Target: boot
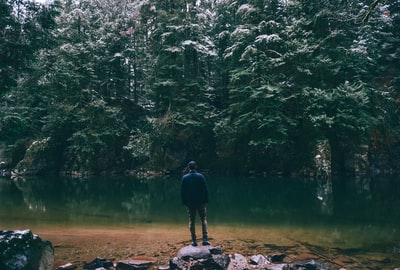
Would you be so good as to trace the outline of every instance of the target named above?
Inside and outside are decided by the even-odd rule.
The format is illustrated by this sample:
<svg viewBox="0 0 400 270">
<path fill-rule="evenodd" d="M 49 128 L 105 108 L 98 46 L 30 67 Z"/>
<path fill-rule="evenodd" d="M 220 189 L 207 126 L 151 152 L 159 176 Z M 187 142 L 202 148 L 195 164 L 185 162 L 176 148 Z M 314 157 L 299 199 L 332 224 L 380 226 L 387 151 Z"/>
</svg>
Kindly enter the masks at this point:
<svg viewBox="0 0 400 270">
<path fill-rule="evenodd" d="M 209 244 L 207 236 L 203 236 L 202 243 L 202 245 L 207 246 L 205 245 L 210 245 L 210 242 Z"/>
<path fill-rule="evenodd" d="M 198 245 L 197 241 L 196 236 L 192 236 L 192 246 L 198 246 Z"/>
</svg>

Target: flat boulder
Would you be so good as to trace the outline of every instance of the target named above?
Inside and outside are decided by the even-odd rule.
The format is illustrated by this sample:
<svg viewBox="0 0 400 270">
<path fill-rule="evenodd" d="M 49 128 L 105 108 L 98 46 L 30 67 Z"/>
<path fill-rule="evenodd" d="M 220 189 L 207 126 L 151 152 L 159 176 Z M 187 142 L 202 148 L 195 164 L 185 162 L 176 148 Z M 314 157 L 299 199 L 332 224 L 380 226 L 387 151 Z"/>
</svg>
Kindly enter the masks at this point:
<svg viewBox="0 0 400 270">
<path fill-rule="evenodd" d="M 210 246 L 191 246 L 191 245 L 180 249 L 177 254 L 177 257 L 184 260 L 191 259 L 189 258 L 196 259 L 206 259 L 211 257 Z"/>
<path fill-rule="evenodd" d="M 177 257 L 171 259 L 169 264 L 170 270 L 191 269 L 202 269 L 211 270 L 226 269 L 229 263 L 229 256 L 224 254 L 223 253 L 220 247 L 206 246 L 186 246 L 178 251 Z"/>
</svg>

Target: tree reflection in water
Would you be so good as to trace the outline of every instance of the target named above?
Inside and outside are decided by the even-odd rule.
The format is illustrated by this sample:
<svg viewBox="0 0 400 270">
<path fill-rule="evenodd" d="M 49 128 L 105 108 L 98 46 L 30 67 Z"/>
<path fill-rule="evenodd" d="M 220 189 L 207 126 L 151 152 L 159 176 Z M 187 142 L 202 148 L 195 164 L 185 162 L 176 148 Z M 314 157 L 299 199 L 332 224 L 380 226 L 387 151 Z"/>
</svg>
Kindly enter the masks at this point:
<svg viewBox="0 0 400 270">
<path fill-rule="evenodd" d="M 335 180 L 330 178 L 322 179 L 255 178 L 241 177 L 221 177 L 207 175 L 210 192 L 210 201 L 208 209 L 209 223 L 213 226 L 233 226 L 291 228 L 293 232 L 300 231 L 307 231 L 313 235 L 311 241 L 328 245 L 354 246 L 375 243 L 388 243 L 388 248 L 393 251 L 393 242 L 400 243 L 400 233 L 397 228 L 400 221 L 400 184 L 394 179 L 387 178 L 377 179 L 360 178 Z M 180 201 L 180 176 L 145 180 L 129 177 L 104 177 L 85 179 L 57 178 L 10 179 L 0 178 L 0 196 L 2 203 L 0 207 L 0 218 L 4 225 L 35 224 L 45 226 L 49 224 L 68 224 L 76 226 L 99 225 L 112 227 L 137 223 L 174 224 L 186 224 L 186 212 Z"/>
</svg>

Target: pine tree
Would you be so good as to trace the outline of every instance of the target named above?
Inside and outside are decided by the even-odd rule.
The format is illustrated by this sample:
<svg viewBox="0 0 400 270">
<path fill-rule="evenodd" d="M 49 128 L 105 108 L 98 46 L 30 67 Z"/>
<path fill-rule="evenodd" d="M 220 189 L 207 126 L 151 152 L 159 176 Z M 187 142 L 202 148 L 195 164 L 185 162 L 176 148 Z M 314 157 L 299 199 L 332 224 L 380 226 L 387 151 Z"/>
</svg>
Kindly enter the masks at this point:
<svg viewBox="0 0 400 270">
<path fill-rule="evenodd" d="M 286 50 L 281 34 L 284 27 L 285 10 L 280 1 L 249 1 L 245 2 L 235 1 L 231 2 L 227 1 L 220 6 L 219 23 L 230 27 L 221 28 L 219 35 L 225 70 L 223 74 L 229 74 L 227 87 L 226 106 L 221 114 L 221 119 L 215 128 L 221 148 L 220 152 L 226 154 L 223 158 L 232 162 L 245 168 L 249 166 L 280 169 L 272 161 L 277 157 L 283 155 L 284 148 L 281 147 L 288 141 L 288 131 L 292 125 L 292 120 L 286 117 L 284 109 L 286 94 L 281 84 L 280 70 L 283 63 L 283 56 Z"/>
<path fill-rule="evenodd" d="M 370 148 L 370 157 L 371 167 L 374 168 L 374 172 L 399 170 L 400 150 L 400 131 L 399 127 L 400 89 L 399 63 L 400 59 L 400 35 L 398 30 L 400 26 L 400 3 L 396 1 L 385 4 L 384 0 L 380 3 L 376 1 L 376 5 L 366 11 L 368 19 L 364 20 L 363 31 L 364 43 L 359 45 L 363 50 L 365 54 L 371 62 L 368 74 L 372 85 L 371 90 L 371 98 L 375 109 L 374 114 L 378 120 L 375 125 L 371 133 Z"/>
<path fill-rule="evenodd" d="M 154 19 L 154 27 L 151 38 L 151 49 L 154 54 L 152 58 L 156 59 L 151 80 L 152 86 L 152 99 L 154 103 L 154 117 L 152 121 L 154 128 L 153 140 L 155 149 L 164 149 L 156 159 L 162 160 L 161 166 L 178 166 L 189 157 L 201 160 L 202 156 L 211 156 L 213 149 L 213 138 L 211 117 L 213 112 L 214 80 L 212 75 L 215 55 L 214 43 L 209 36 L 210 26 L 212 18 L 211 1 L 157 1 L 154 5 L 156 15 Z M 175 158 L 176 152 L 179 152 L 179 157 Z"/>
<path fill-rule="evenodd" d="M 41 51 L 50 48 L 54 42 L 52 38 L 51 33 L 56 24 L 54 20 L 58 13 L 57 2 L 45 6 L 26 1 L 0 1 L 0 88 L 1 98 L 0 127 L 1 131 L 0 136 L 0 140 L 7 140 L 11 144 L 21 139 L 25 139 L 38 134 L 36 116 L 42 108 L 36 108 L 39 104 L 38 97 L 39 95 L 37 77 L 40 73 L 37 68 L 37 58 Z"/>
<path fill-rule="evenodd" d="M 369 128 L 373 121 L 369 100 L 369 83 L 365 81 L 367 69 L 364 59 L 364 55 L 354 51 L 354 45 L 359 39 L 359 24 L 356 25 L 360 7 L 351 2 L 343 2 L 339 4 L 332 1 L 322 1 L 304 0 L 290 7 L 291 20 L 287 25 L 287 38 L 288 52 L 285 56 L 285 67 L 289 89 L 292 93 L 295 103 L 291 103 L 287 108 L 296 119 L 298 123 L 297 130 L 292 134 L 297 134 L 297 145 L 309 145 L 305 152 L 311 154 L 313 145 L 319 140 L 328 140 L 331 146 L 332 156 L 332 167 L 335 172 L 350 172 L 354 169 L 349 167 L 360 146 L 364 143 L 369 134 Z M 350 103 L 352 107 L 348 109 Z"/>
</svg>

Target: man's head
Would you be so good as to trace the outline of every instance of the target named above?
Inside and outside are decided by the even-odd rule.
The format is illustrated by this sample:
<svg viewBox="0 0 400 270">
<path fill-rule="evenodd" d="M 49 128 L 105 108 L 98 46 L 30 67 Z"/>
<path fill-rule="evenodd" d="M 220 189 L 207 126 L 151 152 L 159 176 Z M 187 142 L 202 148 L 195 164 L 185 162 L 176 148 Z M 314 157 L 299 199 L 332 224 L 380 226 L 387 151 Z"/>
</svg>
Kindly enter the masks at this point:
<svg viewBox="0 0 400 270">
<path fill-rule="evenodd" d="M 198 164 L 194 161 L 190 161 L 188 164 L 188 168 L 191 170 L 192 170 L 196 169 L 197 165 Z"/>
</svg>

